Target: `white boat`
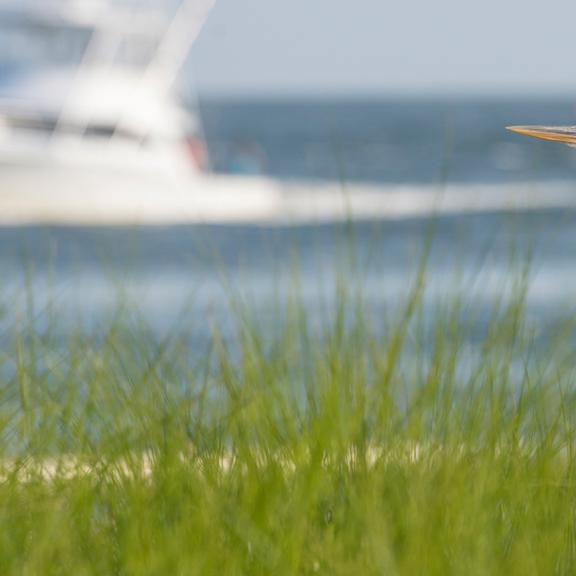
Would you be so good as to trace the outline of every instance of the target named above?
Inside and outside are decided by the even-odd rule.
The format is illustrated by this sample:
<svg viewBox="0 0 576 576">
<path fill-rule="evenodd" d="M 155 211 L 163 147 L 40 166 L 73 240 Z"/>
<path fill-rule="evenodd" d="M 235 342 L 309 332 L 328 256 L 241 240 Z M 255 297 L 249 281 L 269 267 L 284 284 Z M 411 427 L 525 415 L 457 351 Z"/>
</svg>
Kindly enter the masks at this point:
<svg viewBox="0 0 576 576">
<path fill-rule="evenodd" d="M 0 0 L 0 224 L 40 223 L 109 224 L 240 219 L 266 209 L 272 197 L 266 187 L 228 180 L 217 183 L 206 172 L 207 163 L 199 118 L 181 105 L 174 89 L 178 73 L 214 1 L 210 0 L 185 0 L 172 12 L 148 4 L 81 0 Z M 239 202 L 237 185 L 245 190 Z"/>
</svg>

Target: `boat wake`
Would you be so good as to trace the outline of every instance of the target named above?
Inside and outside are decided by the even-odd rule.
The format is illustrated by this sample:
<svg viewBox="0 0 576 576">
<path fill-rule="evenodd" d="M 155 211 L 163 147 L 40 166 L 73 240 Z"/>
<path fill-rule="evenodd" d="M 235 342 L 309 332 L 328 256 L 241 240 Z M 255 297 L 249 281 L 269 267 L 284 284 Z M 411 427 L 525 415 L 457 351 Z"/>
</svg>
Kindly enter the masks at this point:
<svg viewBox="0 0 576 576">
<path fill-rule="evenodd" d="M 535 211 L 557 209 L 576 209 L 576 184 L 571 182 L 486 184 L 451 184 L 443 186 L 424 185 L 370 186 L 353 186 L 348 189 L 335 185 L 304 187 L 295 187 L 284 194 L 287 217 L 296 221 L 309 219 L 323 221 L 341 220 L 347 218 L 362 220 L 371 219 L 404 219 L 479 213 Z"/>
</svg>

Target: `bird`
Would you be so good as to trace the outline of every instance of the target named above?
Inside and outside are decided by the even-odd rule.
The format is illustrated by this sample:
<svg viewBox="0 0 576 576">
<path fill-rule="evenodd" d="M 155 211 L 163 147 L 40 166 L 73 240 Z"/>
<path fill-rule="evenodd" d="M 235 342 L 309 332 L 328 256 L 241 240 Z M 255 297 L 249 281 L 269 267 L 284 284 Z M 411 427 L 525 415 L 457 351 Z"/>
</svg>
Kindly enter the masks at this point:
<svg viewBox="0 0 576 576">
<path fill-rule="evenodd" d="M 533 126 L 510 126 L 506 129 L 516 133 L 544 140 L 563 143 L 576 148 L 576 126 L 541 126 L 535 125 Z"/>
</svg>

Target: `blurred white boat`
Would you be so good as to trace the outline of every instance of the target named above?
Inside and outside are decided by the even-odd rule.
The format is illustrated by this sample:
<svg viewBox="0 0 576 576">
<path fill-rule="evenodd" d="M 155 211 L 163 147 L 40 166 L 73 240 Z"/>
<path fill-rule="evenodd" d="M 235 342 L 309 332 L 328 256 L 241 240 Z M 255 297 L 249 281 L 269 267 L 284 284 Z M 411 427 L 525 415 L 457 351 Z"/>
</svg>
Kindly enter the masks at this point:
<svg viewBox="0 0 576 576">
<path fill-rule="evenodd" d="M 242 212 L 260 210 L 270 195 L 247 188 L 241 203 L 221 186 L 214 187 L 206 170 L 206 157 L 199 118 L 179 103 L 173 85 L 214 0 L 185 0 L 171 12 L 144 3 L 77 0 L 0 0 L 0 222 L 134 223 L 180 216 L 193 220 L 242 217 Z"/>
</svg>

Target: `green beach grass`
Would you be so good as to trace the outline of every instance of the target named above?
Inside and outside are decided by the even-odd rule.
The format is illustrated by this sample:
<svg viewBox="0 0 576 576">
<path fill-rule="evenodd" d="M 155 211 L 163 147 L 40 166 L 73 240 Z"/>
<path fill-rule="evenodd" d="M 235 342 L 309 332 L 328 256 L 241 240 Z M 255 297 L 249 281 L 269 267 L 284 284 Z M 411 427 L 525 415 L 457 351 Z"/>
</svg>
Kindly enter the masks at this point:
<svg viewBox="0 0 576 576">
<path fill-rule="evenodd" d="M 42 330 L 23 320 L 7 337 L 0 365 L 0 574 L 47 575 L 368 574 L 573 574 L 576 570 L 575 365 L 570 320 L 543 336 L 535 333 L 525 316 L 526 276 L 520 273 L 509 298 L 493 309 L 474 354 L 464 345 L 475 323 L 461 300 L 446 303 L 432 319 L 424 317 L 422 303 L 426 274 L 423 264 L 401 309 L 383 324 L 364 309 L 361 292 L 348 291 L 345 276 L 334 279 L 334 297 L 322 328 L 312 325 L 296 289 L 280 308 L 271 327 L 260 324 L 238 298 L 233 301 L 234 331 L 226 335 L 214 321 L 209 347 L 199 351 L 176 333 L 160 339 L 140 321 L 121 317 L 101 332 L 73 331 L 65 342 L 54 342 L 52 324 Z"/>
</svg>

